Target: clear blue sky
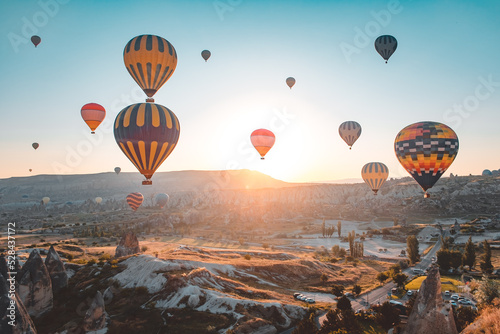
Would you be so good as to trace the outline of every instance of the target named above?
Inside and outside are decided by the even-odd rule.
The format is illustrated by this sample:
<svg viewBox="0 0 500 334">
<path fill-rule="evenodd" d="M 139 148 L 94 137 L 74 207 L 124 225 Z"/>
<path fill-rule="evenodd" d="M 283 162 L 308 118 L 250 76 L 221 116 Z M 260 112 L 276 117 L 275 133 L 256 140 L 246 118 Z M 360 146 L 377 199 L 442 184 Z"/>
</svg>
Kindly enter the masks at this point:
<svg viewBox="0 0 500 334">
<path fill-rule="evenodd" d="M 10 1 L 0 3 L 1 67 L 0 177 L 63 173 L 72 174 L 106 172 L 119 165 L 123 171 L 137 171 L 116 145 L 110 125 L 120 110 L 130 104 L 144 101 L 145 96 L 125 69 L 122 56 L 124 45 L 139 34 L 157 34 L 169 40 L 176 48 L 179 58 L 176 72 L 155 96 L 156 102 L 173 110 L 182 124 L 178 146 L 158 171 L 240 168 L 255 169 L 287 181 L 317 181 L 360 177 L 361 166 L 370 161 L 385 162 L 392 178 L 406 176 L 393 151 L 393 141 L 398 131 L 410 123 L 429 120 L 443 122 L 455 130 L 460 140 L 460 152 L 449 172 L 461 175 L 499 168 L 500 120 L 500 1 L 494 1 L 264 1 L 232 0 L 210 1 Z M 277 140 L 265 161 L 259 160 L 250 143 L 249 134 L 260 127 L 274 130 Z M 80 107 L 89 102 L 97 102 L 107 109 L 107 118 L 92 138 L 80 115 Z M 375 51 L 372 41 L 381 34 L 390 34 L 398 38 L 398 48 L 387 65 Z M 362 135 L 351 151 L 338 135 L 338 126 L 345 120 L 357 120 L 363 127 Z M 43 40 L 36 50 L 25 36 L 31 37 L 33 27 Z M 210 49 L 212 56 L 206 64 L 199 54 L 204 49 Z M 298 81 L 291 91 L 284 83 L 289 75 Z M 41 144 L 37 152 L 30 147 L 33 141 Z"/>
</svg>

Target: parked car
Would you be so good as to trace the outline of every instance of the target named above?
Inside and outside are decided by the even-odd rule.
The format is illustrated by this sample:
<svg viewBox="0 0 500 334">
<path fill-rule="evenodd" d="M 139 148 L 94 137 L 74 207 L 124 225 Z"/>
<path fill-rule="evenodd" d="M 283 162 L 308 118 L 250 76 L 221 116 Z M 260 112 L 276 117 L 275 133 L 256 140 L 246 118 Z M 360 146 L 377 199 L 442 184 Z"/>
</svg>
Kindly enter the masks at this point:
<svg viewBox="0 0 500 334">
<path fill-rule="evenodd" d="M 397 293 L 397 289 L 396 288 L 392 288 L 391 291 L 392 294 L 396 294 Z"/>
<path fill-rule="evenodd" d="M 343 296 L 346 296 L 348 298 L 354 298 L 354 295 L 352 293 L 348 292 L 347 292 L 343 294 L 345 295 Z"/>
<path fill-rule="evenodd" d="M 453 295 L 451 295 L 451 299 L 452 299 L 456 301 L 457 300 L 459 300 L 459 295 L 455 294 Z"/>
<path fill-rule="evenodd" d="M 458 303 L 464 305 L 473 305 L 473 304 L 470 300 L 466 299 L 461 299 L 463 300 L 459 300 Z"/>
<path fill-rule="evenodd" d="M 444 293 L 444 296 L 450 296 L 450 291 L 446 290 Z"/>
<path fill-rule="evenodd" d="M 433 256 L 431 259 L 432 262 L 436 262 L 436 257 Z"/>
<path fill-rule="evenodd" d="M 412 290 L 408 290 L 407 293 L 408 296 L 412 296 L 413 295 L 413 291 Z"/>
<path fill-rule="evenodd" d="M 454 301 L 453 300 L 449 303 L 454 307 L 457 307 L 459 305 Z"/>
<path fill-rule="evenodd" d="M 297 298 L 298 296 L 302 294 L 298 293 L 295 293 L 293 294 L 294 298 L 298 299 Z"/>
<path fill-rule="evenodd" d="M 316 302 L 315 301 L 315 300 L 311 298 L 306 298 L 305 300 L 306 302 L 311 304 Z"/>
<path fill-rule="evenodd" d="M 426 273 L 421 269 L 414 269 L 412 270 L 413 274 L 418 275 L 423 275 Z"/>
<path fill-rule="evenodd" d="M 302 301 L 306 299 L 307 298 L 303 295 L 301 294 L 297 296 L 297 299 Z"/>
</svg>

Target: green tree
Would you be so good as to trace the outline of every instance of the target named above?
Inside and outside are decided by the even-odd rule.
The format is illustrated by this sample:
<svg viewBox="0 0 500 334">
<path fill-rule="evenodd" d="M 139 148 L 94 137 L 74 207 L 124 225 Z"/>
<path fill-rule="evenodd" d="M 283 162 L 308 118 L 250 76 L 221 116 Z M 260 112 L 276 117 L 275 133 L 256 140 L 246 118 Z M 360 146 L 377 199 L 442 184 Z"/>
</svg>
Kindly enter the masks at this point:
<svg viewBox="0 0 500 334">
<path fill-rule="evenodd" d="M 318 333 L 315 322 L 315 317 L 313 312 L 309 316 L 300 321 L 292 333 L 293 334 L 313 334 Z"/>
<path fill-rule="evenodd" d="M 451 247 L 450 246 L 443 237 L 442 234 L 440 237 L 441 249 L 446 250 L 447 250 Z"/>
<path fill-rule="evenodd" d="M 459 251 L 446 249 L 441 249 L 436 253 L 437 257 L 437 263 L 440 267 L 441 269 L 446 270 L 450 269 L 451 268 L 457 268 L 461 265 L 462 261 L 462 255 Z"/>
<path fill-rule="evenodd" d="M 381 284 L 385 282 L 389 277 L 386 272 L 381 272 L 377 274 L 376 278 Z"/>
<path fill-rule="evenodd" d="M 393 276 L 393 279 L 398 288 L 403 288 L 405 284 L 406 280 L 407 282 L 408 277 L 407 275 L 402 273 L 398 273 Z"/>
<path fill-rule="evenodd" d="M 338 221 L 337 224 L 337 228 L 338 236 L 340 239 L 341 235 L 341 231 L 342 225 L 341 221 Z"/>
<path fill-rule="evenodd" d="M 472 241 L 471 237 L 470 237 L 465 245 L 464 252 L 462 260 L 462 264 L 465 266 L 466 264 L 471 269 L 475 266 L 476 256 L 475 251 L 475 247 Z"/>
<path fill-rule="evenodd" d="M 363 333 L 357 319 L 353 311 L 351 310 L 341 310 L 337 308 L 329 311 L 326 315 L 326 319 L 323 323 L 321 328 L 318 334 L 358 334 Z"/>
<path fill-rule="evenodd" d="M 390 266 L 389 271 L 390 277 L 394 277 L 397 274 L 401 273 L 401 266 L 397 263 Z"/>
<path fill-rule="evenodd" d="M 337 308 L 341 310 L 352 310 L 352 306 L 350 300 L 345 295 L 341 297 L 340 298 L 337 303 Z"/>
<path fill-rule="evenodd" d="M 386 302 L 381 305 L 374 306 L 373 309 L 376 312 L 375 319 L 378 324 L 387 331 L 395 325 L 400 323 L 399 311 L 393 306 L 388 302 Z"/>
<path fill-rule="evenodd" d="M 328 275 L 326 273 L 322 273 L 320 277 L 321 282 L 324 284 L 328 281 Z"/>
<path fill-rule="evenodd" d="M 334 245 L 331 250 L 333 255 L 335 256 L 339 256 L 340 248 L 340 246 L 338 245 Z"/>
<path fill-rule="evenodd" d="M 333 285 L 331 289 L 333 295 L 339 297 L 343 296 L 344 290 L 344 286 L 340 285 Z"/>
<path fill-rule="evenodd" d="M 480 305 L 484 306 L 492 304 L 495 298 L 500 298 L 500 282 L 485 277 L 480 281 L 473 280 L 473 282 L 477 283 L 477 289 L 474 293 L 474 295 Z"/>
<path fill-rule="evenodd" d="M 356 296 L 360 296 L 359 295 L 361 292 L 362 291 L 361 286 L 356 284 L 357 285 L 354 285 L 352 289 L 352 293 Z"/>
<path fill-rule="evenodd" d="M 483 250 L 484 252 L 481 259 L 480 267 L 482 272 L 487 274 L 491 274 L 493 270 L 493 268 L 491 260 L 491 249 L 489 244 L 486 239 L 485 241 L 484 239 L 483 246 Z"/>
<path fill-rule="evenodd" d="M 355 231 L 351 231 L 353 232 L 348 233 L 348 238 L 350 254 L 352 256 L 354 256 L 355 251 L 354 250 Z"/>
<path fill-rule="evenodd" d="M 269 244 L 267 243 L 263 243 L 262 246 L 266 251 L 269 247 Z"/>
<path fill-rule="evenodd" d="M 459 308 L 454 308 L 453 311 L 455 322 L 458 332 L 460 332 L 464 329 L 476 319 L 478 315 L 478 311 L 473 309 L 469 307 L 457 307 Z"/>
<path fill-rule="evenodd" d="M 411 264 L 414 264 L 420 260 L 419 249 L 419 243 L 415 235 L 412 235 L 407 237 L 407 246 L 406 250 L 408 258 Z"/>
<path fill-rule="evenodd" d="M 325 219 L 323 219 L 322 228 L 322 236 L 325 237 L 326 235 L 326 226 Z"/>
<path fill-rule="evenodd" d="M 345 257 L 346 255 L 346 249 L 342 247 L 340 247 L 339 252 L 339 257 Z"/>
</svg>

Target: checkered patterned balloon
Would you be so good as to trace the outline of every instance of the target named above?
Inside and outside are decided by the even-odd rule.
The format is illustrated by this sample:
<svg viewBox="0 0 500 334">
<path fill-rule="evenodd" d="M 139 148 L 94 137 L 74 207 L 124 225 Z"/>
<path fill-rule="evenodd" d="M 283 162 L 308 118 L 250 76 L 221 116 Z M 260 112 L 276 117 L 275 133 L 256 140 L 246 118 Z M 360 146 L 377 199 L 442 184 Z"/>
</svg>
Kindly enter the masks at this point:
<svg viewBox="0 0 500 334">
<path fill-rule="evenodd" d="M 449 167 L 451 165 L 458 153 L 459 143 L 457 135 L 451 128 L 444 124 L 436 122 L 419 122 L 410 125 L 401 130 L 395 138 L 394 147 L 397 158 L 402 165 L 420 185 L 425 192 L 433 186 Z"/>
</svg>

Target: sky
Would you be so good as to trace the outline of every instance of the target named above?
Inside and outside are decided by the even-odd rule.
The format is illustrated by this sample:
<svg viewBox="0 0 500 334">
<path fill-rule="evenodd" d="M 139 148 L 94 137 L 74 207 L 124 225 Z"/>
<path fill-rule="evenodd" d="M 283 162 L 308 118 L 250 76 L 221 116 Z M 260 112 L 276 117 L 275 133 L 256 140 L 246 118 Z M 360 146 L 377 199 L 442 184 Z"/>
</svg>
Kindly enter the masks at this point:
<svg viewBox="0 0 500 334">
<path fill-rule="evenodd" d="M 389 168 L 391 178 L 409 176 L 395 157 L 393 143 L 398 131 L 412 123 L 422 121 L 440 121 L 454 129 L 461 141 L 458 156 L 446 174 L 480 174 L 483 169 L 499 169 L 500 119 L 500 1 L 349 1 L 248 0 L 168 1 L 108 1 L 58 0 L 22 1 L 9 0 L 0 2 L 0 74 L 1 113 L 0 132 L 0 178 L 46 174 L 78 174 L 110 172 L 118 165 L 126 172 L 137 171 L 115 142 L 111 125 L 120 110 L 133 103 L 144 102 L 146 96 L 128 73 L 123 62 L 123 49 L 129 40 L 140 34 L 157 34 L 172 43 L 178 54 L 177 69 L 155 96 L 155 102 L 170 108 L 180 120 L 181 132 L 177 147 L 157 171 L 247 169 L 256 170 L 288 182 L 312 182 L 358 178 L 365 163 L 375 161 L 384 162 Z M 250 142 L 250 133 L 257 128 L 267 128 L 276 134 L 276 143 L 262 162 Z M 93 136 L 79 114 L 81 107 L 90 101 L 103 105 L 107 112 L 106 118 Z M 357 121 L 363 127 L 361 136 L 350 151 L 338 134 L 338 125 L 347 120 Z M 385 33 L 398 39 L 398 48 L 387 64 L 374 49 L 374 40 Z M 43 39 L 36 49 L 28 39 L 35 34 Z M 200 54 L 205 48 L 211 51 L 212 57 L 205 63 Z M 291 91 L 284 82 L 290 75 L 297 80 Z M 36 151 L 30 146 L 34 141 L 41 145 Z"/>
</svg>

